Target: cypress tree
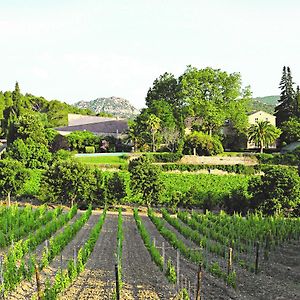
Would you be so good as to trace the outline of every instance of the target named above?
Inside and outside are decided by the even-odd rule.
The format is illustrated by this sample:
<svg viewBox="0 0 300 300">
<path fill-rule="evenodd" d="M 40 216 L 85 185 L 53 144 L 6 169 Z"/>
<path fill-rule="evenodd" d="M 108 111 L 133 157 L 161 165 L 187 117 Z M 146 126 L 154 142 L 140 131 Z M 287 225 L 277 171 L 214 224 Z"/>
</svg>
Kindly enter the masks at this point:
<svg viewBox="0 0 300 300">
<path fill-rule="evenodd" d="M 300 118 L 300 88 L 298 84 L 296 91 L 295 98 L 296 109 L 295 113 L 296 117 Z"/>
<path fill-rule="evenodd" d="M 286 121 L 297 113 L 297 107 L 295 99 L 295 92 L 293 88 L 293 82 L 290 68 L 284 66 L 283 70 L 283 74 L 280 83 L 279 87 L 281 90 L 281 95 L 279 100 L 279 104 L 276 107 L 276 109 L 275 114 L 277 119 L 276 120 L 277 126 L 281 126 L 282 122 Z"/>
</svg>

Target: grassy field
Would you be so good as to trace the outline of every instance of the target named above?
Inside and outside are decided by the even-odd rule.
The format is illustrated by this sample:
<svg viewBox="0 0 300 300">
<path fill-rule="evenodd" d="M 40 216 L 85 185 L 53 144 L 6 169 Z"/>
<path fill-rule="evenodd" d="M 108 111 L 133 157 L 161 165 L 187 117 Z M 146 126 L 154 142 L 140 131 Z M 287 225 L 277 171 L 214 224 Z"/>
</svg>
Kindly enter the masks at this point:
<svg viewBox="0 0 300 300">
<path fill-rule="evenodd" d="M 74 157 L 78 160 L 83 163 L 92 164 L 103 164 L 120 165 L 124 165 L 128 164 L 128 160 L 125 159 L 125 158 L 118 156 L 88 156 L 86 157 Z"/>
</svg>

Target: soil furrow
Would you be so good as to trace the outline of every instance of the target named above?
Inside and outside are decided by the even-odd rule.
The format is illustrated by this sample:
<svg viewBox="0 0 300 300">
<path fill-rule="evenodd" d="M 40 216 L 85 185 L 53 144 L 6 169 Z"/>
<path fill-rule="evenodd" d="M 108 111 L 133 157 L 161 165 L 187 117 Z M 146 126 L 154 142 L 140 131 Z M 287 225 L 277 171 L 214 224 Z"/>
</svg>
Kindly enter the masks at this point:
<svg viewBox="0 0 300 300">
<path fill-rule="evenodd" d="M 93 213 L 87 222 L 83 226 L 69 244 L 63 249 L 62 254 L 58 256 L 51 262 L 50 266 L 41 272 L 40 276 L 42 288 L 44 288 L 44 285 L 47 278 L 49 278 L 52 283 L 55 278 L 55 276 L 62 266 L 63 269 L 67 267 L 69 259 L 73 257 L 73 252 L 76 247 L 77 251 L 85 242 L 88 238 L 89 232 L 99 219 L 99 214 Z M 7 299 L 16 299 L 21 300 L 30 299 L 36 291 L 36 283 L 34 279 L 30 282 L 26 281 L 22 282 L 22 285 L 15 291 L 8 296 Z M 61 262 L 61 255 L 62 257 L 62 265 Z"/>
<path fill-rule="evenodd" d="M 234 269 L 237 275 L 237 291 L 239 291 L 239 299 L 251 299 L 251 298 L 264 300 L 283 299 L 295 300 L 300 299 L 300 288 L 292 282 L 284 281 L 282 279 L 278 279 L 276 275 L 272 274 L 266 275 L 265 273 L 261 272 L 257 275 L 242 268 L 241 268 L 236 264 L 234 264 Z M 207 252 L 204 254 L 209 262 L 216 261 L 219 263 L 223 270 L 226 270 L 226 260 L 211 253 Z M 173 227 L 169 224 L 167 224 L 168 229 L 172 230 L 181 239 L 189 246 L 193 244 L 193 242 L 187 239 Z M 227 291 L 230 289 L 227 287 Z"/>
<path fill-rule="evenodd" d="M 239 296 L 241 295 L 236 295 L 236 292 L 224 285 L 224 283 L 215 278 L 208 273 L 204 271 L 203 281 L 202 294 L 203 299 L 207 300 L 220 299 L 244 299 Z M 159 249 L 162 254 L 161 246 L 163 241 L 165 245 L 165 256 L 166 261 L 170 258 L 176 267 L 177 256 L 177 252 L 162 236 L 148 217 L 142 217 L 142 220 L 146 228 L 152 237 L 155 238 L 156 244 L 159 248 Z M 194 289 L 196 285 L 198 266 L 184 258 L 181 254 L 180 256 L 180 273 L 184 277 L 180 276 L 180 287 L 183 287 L 185 284 L 185 278 L 190 281 L 191 287 L 191 291 L 192 297 L 194 294 Z M 188 245 L 195 247 L 190 240 L 186 240 L 183 236 L 178 236 L 179 238 L 188 243 Z M 180 234 L 176 231 L 170 225 L 166 224 L 167 228 L 179 235 Z"/>
<path fill-rule="evenodd" d="M 83 272 L 76 280 L 60 297 L 62 299 L 103 299 L 113 299 L 115 284 L 115 280 L 114 267 L 116 260 L 115 256 L 116 250 L 117 222 L 117 215 L 113 215 L 107 214 L 102 230 L 101 230 L 99 238 Z"/>
<path fill-rule="evenodd" d="M 123 299 L 171 299 L 175 293 L 175 289 L 173 287 L 167 280 L 165 276 L 151 259 L 151 257 L 141 238 L 135 223 L 133 216 L 123 216 L 123 225 L 124 235 L 122 261 L 122 279 L 124 283 L 121 294 Z"/>
</svg>

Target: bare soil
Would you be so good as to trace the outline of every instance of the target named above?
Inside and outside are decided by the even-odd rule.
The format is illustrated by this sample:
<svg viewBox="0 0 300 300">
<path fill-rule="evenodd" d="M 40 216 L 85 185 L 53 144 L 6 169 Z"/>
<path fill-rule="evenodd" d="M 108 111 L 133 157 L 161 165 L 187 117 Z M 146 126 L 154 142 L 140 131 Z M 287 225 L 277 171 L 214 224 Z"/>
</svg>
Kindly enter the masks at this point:
<svg viewBox="0 0 300 300">
<path fill-rule="evenodd" d="M 115 254 L 116 250 L 117 224 L 117 215 L 113 214 L 107 214 L 106 219 L 95 247 L 87 263 L 84 271 L 66 291 L 61 295 L 61 299 L 113 299 L 115 284 L 115 278 L 114 267 L 116 260 Z"/>
<path fill-rule="evenodd" d="M 268 261 L 264 261 L 261 253 L 260 257 L 261 257 L 259 265 L 260 271 L 257 275 L 235 264 L 233 267 L 237 274 L 237 290 L 227 287 L 227 291 L 232 290 L 235 295 L 236 299 L 258 299 L 265 300 L 282 299 L 293 300 L 300 299 L 300 286 L 299 282 L 300 271 L 300 244 L 295 242 L 293 246 L 289 245 L 275 251 L 270 257 Z M 206 253 L 207 261 L 217 261 L 224 270 L 226 270 L 226 260 L 211 253 Z M 179 232 L 170 225 L 166 223 L 168 228 L 174 232 L 184 243 L 190 247 L 195 246 L 193 242 L 184 238 Z M 279 261 L 285 264 L 284 267 Z M 232 298 L 223 298 L 227 300 Z"/>
<path fill-rule="evenodd" d="M 52 283 L 56 274 L 61 268 L 64 269 L 67 267 L 68 262 L 73 256 L 75 247 L 78 250 L 85 242 L 87 240 L 89 232 L 92 228 L 97 222 L 99 218 L 99 213 L 93 213 L 89 219 L 79 231 L 71 242 L 63 249 L 62 253 L 51 262 L 50 266 L 43 270 L 40 275 L 41 283 L 43 289 L 45 285 L 46 280 L 48 277 Z M 8 295 L 7 299 L 30 299 L 36 292 L 36 283 L 34 278 L 31 282 L 27 281 L 23 281 L 21 285 L 13 292 Z"/>
</svg>

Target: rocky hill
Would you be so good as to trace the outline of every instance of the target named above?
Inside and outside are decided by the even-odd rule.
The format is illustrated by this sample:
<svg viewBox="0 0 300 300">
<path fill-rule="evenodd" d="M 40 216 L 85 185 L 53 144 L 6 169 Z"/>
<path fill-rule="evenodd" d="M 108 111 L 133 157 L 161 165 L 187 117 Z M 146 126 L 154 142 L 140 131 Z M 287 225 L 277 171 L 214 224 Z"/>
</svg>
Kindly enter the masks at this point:
<svg viewBox="0 0 300 300">
<path fill-rule="evenodd" d="M 106 114 L 122 118 L 131 118 L 137 115 L 140 112 L 132 105 L 131 105 L 129 101 L 123 98 L 117 97 L 110 97 L 106 98 L 102 97 L 91 101 L 81 101 L 74 104 L 75 107 L 85 109 L 89 109 L 94 112 L 98 114 Z"/>
</svg>

